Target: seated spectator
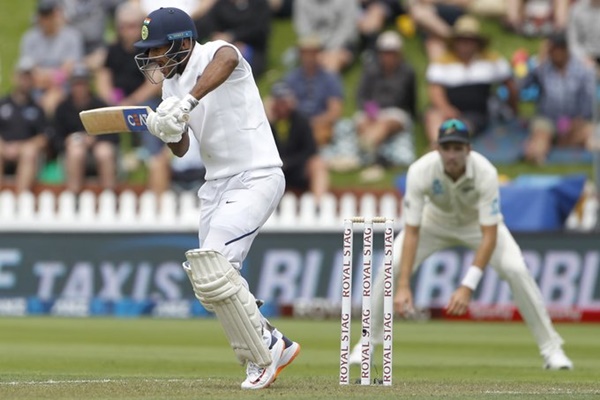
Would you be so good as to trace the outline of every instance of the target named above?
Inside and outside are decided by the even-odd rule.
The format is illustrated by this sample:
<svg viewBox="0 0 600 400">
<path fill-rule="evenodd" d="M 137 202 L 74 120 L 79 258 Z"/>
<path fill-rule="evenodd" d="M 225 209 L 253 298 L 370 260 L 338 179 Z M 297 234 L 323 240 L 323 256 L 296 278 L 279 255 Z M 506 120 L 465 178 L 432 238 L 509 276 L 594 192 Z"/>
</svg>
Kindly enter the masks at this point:
<svg viewBox="0 0 600 400">
<path fill-rule="evenodd" d="M 210 40 L 216 40 L 220 39 L 234 44 L 251 66 L 255 78 L 259 78 L 265 71 L 267 67 L 268 42 L 271 29 L 271 13 L 270 6 L 267 0 L 217 0 L 203 19 L 210 28 Z M 203 27 L 200 33 L 207 27 Z"/>
<path fill-rule="evenodd" d="M 20 49 L 20 59 L 33 60 L 35 67 L 33 74 L 36 89 L 35 96 L 36 100 L 43 108 L 47 116 L 52 116 L 57 105 L 65 96 L 67 83 L 73 66 L 82 60 L 83 54 L 83 39 L 77 30 L 65 24 L 62 12 L 57 0 L 40 0 L 37 9 L 36 24 L 25 33 L 21 40 Z"/>
<path fill-rule="evenodd" d="M 302 0 L 294 2 L 292 18 L 297 37 L 317 36 L 321 41 L 323 48 L 320 56 L 323 67 L 329 71 L 338 73 L 350 66 L 354 59 L 354 55 L 357 49 L 357 22 L 360 10 L 358 1 L 338 0 Z"/>
<path fill-rule="evenodd" d="M 596 66 L 600 66 L 600 0 L 579 0 L 573 4 L 570 14 L 570 19 L 567 27 L 568 45 L 572 55 L 581 59 L 590 65 Z"/>
<path fill-rule="evenodd" d="M 162 7 L 176 7 L 186 12 L 195 22 L 200 41 L 206 40 L 210 34 L 210 30 L 208 26 L 210 21 L 205 18 L 205 17 L 217 0 L 127 0 L 131 3 L 137 4 L 142 9 L 145 16 Z"/>
<path fill-rule="evenodd" d="M 134 47 L 134 43 L 139 40 L 141 24 L 146 15 L 136 3 L 129 1 L 118 6 L 115 13 L 116 41 L 109 46 L 106 59 L 103 66 L 97 73 L 97 89 L 99 97 L 105 102 L 111 105 L 147 105 L 155 109 L 161 101 L 160 95 L 161 86 L 150 83 L 139 71 L 134 57 L 138 51 Z M 158 138 L 147 132 L 142 132 L 133 136 L 136 145 L 141 144 L 141 154 L 148 170 L 147 188 L 158 194 L 168 189 L 170 185 L 169 176 L 170 152 L 165 144 Z"/>
<path fill-rule="evenodd" d="M 293 89 L 298 105 L 298 109 L 309 119 L 318 148 L 330 143 L 335 125 L 342 116 L 343 108 L 343 87 L 340 75 L 323 69 L 319 56 L 322 49 L 320 39 L 314 36 L 310 36 L 300 39 L 298 44 L 300 65 L 285 76 L 284 81 Z"/>
<path fill-rule="evenodd" d="M 553 146 L 562 147 L 586 147 L 591 140 L 593 131 L 592 116 L 595 88 L 593 71 L 577 58 L 570 55 L 565 35 L 561 33 L 555 33 L 549 39 L 548 57 L 526 77 L 523 84 L 535 83 L 540 89 L 540 94 L 536 107 L 536 114 L 530 123 L 530 134 L 525 149 L 525 157 L 527 161 L 540 165 L 544 163 L 548 153 Z"/>
<path fill-rule="evenodd" d="M 79 32 L 83 39 L 84 53 L 84 64 L 91 70 L 95 70 L 100 67 L 105 57 L 106 48 L 105 35 L 109 13 L 108 4 L 104 1 L 76 0 L 62 0 L 65 19 L 69 26 L 73 27 Z"/>
<path fill-rule="evenodd" d="M 144 14 L 147 15 L 153 11 L 163 7 L 175 7 L 184 11 L 194 19 L 203 15 L 217 0 L 128 0 L 129 2 L 138 4 L 137 5 L 142 9 Z"/>
<path fill-rule="evenodd" d="M 362 43 L 361 44 L 362 49 L 369 50 L 375 50 L 375 43 L 377 38 L 387 25 L 394 23 L 396 18 L 404 12 L 404 10 L 400 2 L 395 0 L 360 0 L 361 11 L 358 21 L 358 29 L 360 33 Z"/>
<path fill-rule="evenodd" d="M 439 1 L 423 0 L 416 0 L 409 3 L 409 12 L 414 22 L 423 34 L 426 54 L 429 60 L 435 60 L 442 56 L 446 49 L 446 41 L 452 36 L 452 27 L 457 19 L 465 13 L 470 0 L 443 0 Z"/>
<path fill-rule="evenodd" d="M 394 135 L 412 135 L 413 119 L 416 113 L 416 77 L 413 68 L 402 58 L 402 39 L 398 33 L 390 30 L 382 33 L 376 41 L 377 57 L 375 61 L 366 65 L 363 70 L 357 93 L 357 102 L 360 110 L 355 116 L 360 147 L 369 155 L 367 159 L 369 163 L 396 163 L 381 156 L 384 147 L 389 147 Z"/>
<path fill-rule="evenodd" d="M 431 105 L 425 116 L 425 129 L 431 148 L 435 148 L 437 137 L 437 129 L 446 118 L 459 118 L 467 123 L 473 136 L 479 134 L 485 130 L 489 124 L 488 101 L 491 96 L 493 84 L 503 83 L 508 91 L 508 103 L 514 115 L 518 113 L 518 92 L 512 76 L 511 66 L 506 59 L 490 49 L 488 41 L 481 33 L 479 23 L 474 17 L 466 15 L 456 21 L 449 43 L 449 49 L 441 58 L 429 64 L 426 72 L 427 88 Z"/>
<path fill-rule="evenodd" d="M 568 18 L 571 0 L 507 0 L 507 24 L 508 28 L 517 33 L 527 36 L 545 36 L 566 29 Z"/>
<path fill-rule="evenodd" d="M 17 192 L 31 191 L 36 179 L 41 160 L 47 144 L 45 113 L 35 102 L 32 96 L 34 84 L 33 65 L 21 62 L 14 73 L 13 88 L 10 94 L 0 100 L 0 189 L 5 187 L 5 174 L 14 171 L 16 172 L 15 188 Z"/>
<path fill-rule="evenodd" d="M 270 121 L 279 153 L 283 162 L 283 170 L 286 180 L 286 189 L 299 194 L 310 190 L 318 203 L 329 188 L 329 173 L 325 161 L 319 156 L 317 148 L 308 119 L 298 111 L 294 92 L 285 82 L 279 82 L 272 86 L 270 108 L 267 113 Z"/>
<path fill-rule="evenodd" d="M 117 148 L 120 137 L 116 134 L 95 136 L 87 135 L 78 114 L 84 110 L 105 107 L 106 103 L 92 93 L 92 85 L 90 73 L 85 66 L 81 65 L 74 68 L 70 81 L 71 93 L 57 108 L 54 121 L 56 138 L 60 140 L 61 150 L 64 148 L 66 180 L 67 189 L 74 193 L 78 193 L 83 189 L 85 176 L 88 168 L 88 154 L 90 150 L 96 165 L 96 169 L 98 174 L 100 186 L 104 189 L 114 190 L 116 184 L 117 176 Z"/>
</svg>

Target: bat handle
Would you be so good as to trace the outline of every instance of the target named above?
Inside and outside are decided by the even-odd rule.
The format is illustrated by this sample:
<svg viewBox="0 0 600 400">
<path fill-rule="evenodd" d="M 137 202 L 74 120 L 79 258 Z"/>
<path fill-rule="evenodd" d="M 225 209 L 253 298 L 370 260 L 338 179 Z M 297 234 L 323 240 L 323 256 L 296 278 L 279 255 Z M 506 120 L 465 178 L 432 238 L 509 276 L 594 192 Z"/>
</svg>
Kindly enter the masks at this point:
<svg viewBox="0 0 600 400">
<path fill-rule="evenodd" d="M 183 113 L 178 117 L 178 121 L 187 123 L 189 120 L 189 114 L 187 113 Z"/>
</svg>

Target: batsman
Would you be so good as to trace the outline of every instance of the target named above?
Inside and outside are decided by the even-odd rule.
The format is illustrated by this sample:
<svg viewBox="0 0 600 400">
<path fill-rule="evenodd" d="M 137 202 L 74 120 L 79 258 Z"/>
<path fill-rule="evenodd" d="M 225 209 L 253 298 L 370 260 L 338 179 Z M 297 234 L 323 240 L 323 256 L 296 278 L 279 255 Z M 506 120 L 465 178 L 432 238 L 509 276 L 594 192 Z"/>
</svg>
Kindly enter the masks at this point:
<svg viewBox="0 0 600 400">
<path fill-rule="evenodd" d="M 433 253 L 454 246 L 465 246 L 475 251 L 473 262 L 450 298 L 445 311 L 451 315 L 463 315 L 467 310 L 471 299 L 488 264 L 508 283 L 519 311 L 532 333 L 544 360 L 543 367 L 552 370 L 573 369 L 573 365 L 562 349 L 563 340 L 554 329 L 546 309 L 539 289 L 527 268 L 521 250 L 504 223 L 500 208 L 499 187 L 496 168 L 480 154 L 471 150 L 469 128 L 462 120 L 448 119 L 439 127 L 437 150 L 427 153 L 409 167 L 403 206 L 405 225 L 403 230 L 394 241 L 393 267 L 396 278 L 394 305 L 397 312 L 406 314 L 414 311 L 410 280 L 415 268 Z M 373 291 L 372 338 L 374 343 L 381 343 L 383 320 L 383 273 L 379 273 Z M 350 364 L 360 364 L 360 342 L 353 350 L 349 359 Z"/>
<path fill-rule="evenodd" d="M 260 313 L 257 303 L 240 271 L 253 241 L 281 199 L 285 186 L 282 164 L 250 66 L 235 46 L 220 40 L 200 44 L 196 41 L 197 33 L 193 20 L 182 10 L 169 7 L 156 10 L 149 14 L 141 26 L 141 40 L 134 45 L 143 52 L 135 56 L 138 68 L 151 82 L 162 85 L 162 103 L 147 118 L 148 130 L 167 144 L 175 156 L 182 157 L 188 150 L 191 140 L 197 140 L 206 170 L 205 182 L 199 190 L 200 207 L 199 248 L 187 251 L 183 267 L 189 278 L 197 298 L 207 310 L 215 313 L 239 361 L 246 366 L 246 378 L 240 386 L 244 389 L 260 389 L 270 386 L 283 369 L 299 354 L 300 345 L 289 339 L 271 325 Z"/>
</svg>

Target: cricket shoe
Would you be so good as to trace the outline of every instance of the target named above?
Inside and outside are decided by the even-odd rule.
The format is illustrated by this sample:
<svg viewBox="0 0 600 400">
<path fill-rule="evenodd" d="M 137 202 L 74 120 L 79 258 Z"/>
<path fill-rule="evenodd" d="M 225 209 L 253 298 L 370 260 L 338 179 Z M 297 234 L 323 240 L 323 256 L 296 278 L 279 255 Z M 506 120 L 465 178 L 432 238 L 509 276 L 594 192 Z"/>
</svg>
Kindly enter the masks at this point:
<svg viewBox="0 0 600 400">
<path fill-rule="evenodd" d="M 241 389 L 261 389 L 269 387 L 272 384 L 276 377 L 278 368 L 281 364 L 281 359 L 286 346 L 282 339 L 277 339 L 273 344 L 270 349 L 272 360 L 271 364 L 266 367 L 261 367 L 254 363 L 249 361 L 246 368 L 247 378 L 241 384 Z"/>
<path fill-rule="evenodd" d="M 283 336 L 283 340 L 285 344 L 285 347 L 276 369 L 275 378 L 276 379 L 284 368 L 288 366 L 298 355 L 300 353 L 301 347 L 298 342 L 294 342 Z"/>
<path fill-rule="evenodd" d="M 544 369 L 553 370 L 571 370 L 575 367 L 572 362 L 565 354 L 562 349 L 559 348 L 544 356 Z"/>
<path fill-rule="evenodd" d="M 362 343 L 358 342 L 353 348 L 348 359 L 349 366 L 350 365 L 360 365 L 362 361 Z M 374 348 L 372 344 L 370 346 L 370 353 L 372 359 Z"/>
</svg>

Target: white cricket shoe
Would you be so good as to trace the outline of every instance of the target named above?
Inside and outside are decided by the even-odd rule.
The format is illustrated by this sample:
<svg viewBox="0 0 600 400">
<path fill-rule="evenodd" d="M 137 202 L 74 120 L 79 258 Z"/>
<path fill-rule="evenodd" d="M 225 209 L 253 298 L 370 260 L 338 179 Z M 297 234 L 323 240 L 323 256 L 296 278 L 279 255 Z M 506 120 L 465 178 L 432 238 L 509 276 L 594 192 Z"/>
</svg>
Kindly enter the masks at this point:
<svg viewBox="0 0 600 400">
<path fill-rule="evenodd" d="M 359 341 L 353 348 L 350 354 L 348 361 L 349 365 L 360 365 L 362 361 L 362 349 L 361 344 Z M 370 349 L 371 359 L 373 356 L 374 348 L 372 344 L 370 345 Z"/>
<path fill-rule="evenodd" d="M 292 362 L 299 354 L 301 349 L 300 345 L 296 342 L 292 342 L 292 344 L 287 347 L 283 350 L 282 355 L 277 366 L 275 374 L 275 379 L 278 377 L 282 370 Z"/>
<path fill-rule="evenodd" d="M 575 367 L 572 362 L 565 354 L 563 350 L 559 348 L 560 349 L 555 350 L 544 356 L 544 369 L 553 370 L 571 370 Z"/>
<path fill-rule="evenodd" d="M 252 362 L 248 362 L 246 372 L 248 377 L 241 384 L 241 389 L 260 389 L 269 387 L 275 379 L 277 375 L 277 370 L 280 365 L 281 359 L 286 346 L 282 339 L 277 339 L 271 348 L 270 351 L 272 359 L 272 363 L 266 367 L 260 367 L 256 364 Z"/>
</svg>

